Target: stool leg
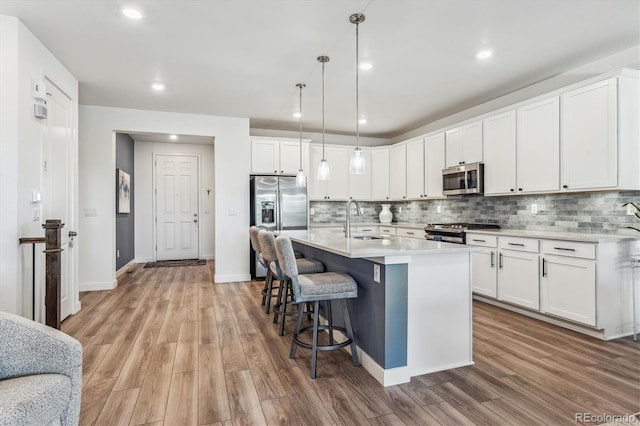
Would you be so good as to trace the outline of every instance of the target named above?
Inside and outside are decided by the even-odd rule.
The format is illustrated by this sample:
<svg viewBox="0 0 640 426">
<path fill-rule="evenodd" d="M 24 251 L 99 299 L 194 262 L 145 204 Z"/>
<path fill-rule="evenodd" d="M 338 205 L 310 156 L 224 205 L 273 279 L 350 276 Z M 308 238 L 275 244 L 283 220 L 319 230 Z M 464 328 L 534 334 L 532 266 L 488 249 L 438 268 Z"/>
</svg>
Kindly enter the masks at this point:
<svg viewBox="0 0 640 426">
<path fill-rule="evenodd" d="M 289 278 L 281 283 L 281 287 L 283 286 L 285 287 L 283 291 L 281 309 L 281 319 L 279 335 L 281 336 L 284 335 L 284 331 L 286 319 L 286 314 L 289 297 L 289 292 L 291 285 Z"/>
<path fill-rule="evenodd" d="M 280 283 L 276 299 L 276 304 L 274 307 L 274 311 L 273 324 L 277 324 L 279 317 L 280 311 L 282 307 L 282 297 L 284 284 L 285 283 L 281 282 Z"/>
<path fill-rule="evenodd" d="M 270 280 L 268 284 L 265 297 L 266 297 L 265 310 L 265 311 L 268 315 L 270 312 L 271 303 L 273 288 L 273 282 L 276 280 L 271 272 L 270 276 Z"/>
<path fill-rule="evenodd" d="M 266 299 L 266 294 L 268 286 L 268 282 L 271 276 L 271 272 L 270 269 L 271 268 L 267 269 L 264 286 L 262 292 L 262 298 L 261 305 L 265 305 Z"/>
<path fill-rule="evenodd" d="M 304 313 L 304 303 L 298 303 L 298 309 L 295 328 L 290 351 L 290 356 L 289 354 L 290 359 L 294 359 L 296 354 L 297 344 L 295 339 L 299 336 L 302 320 Z"/>
<path fill-rule="evenodd" d="M 334 345 L 333 323 L 332 316 L 332 304 L 331 300 L 327 300 L 326 302 L 327 316 L 328 321 L 329 339 L 330 345 Z"/>
<path fill-rule="evenodd" d="M 359 357 L 358 357 L 356 341 L 353 331 L 351 322 L 347 300 L 343 298 L 345 317 L 344 316 L 345 323 L 345 327 L 347 331 L 347 337 L 352 339 L 351 345 L 352 359 L 355 366 L 360 366 Z"/>
<path fill-rule="evenodd" d="M 314 379 L 316 378 L 317 361 L 317 354 L 318 350 L 317 349 L 318 338 L 319 306 L 319 301 L 315 301 L 314 306 L 314 318 L 313 331 L 312 350 L 311 373 L 311 378 Z"/>
</svg>

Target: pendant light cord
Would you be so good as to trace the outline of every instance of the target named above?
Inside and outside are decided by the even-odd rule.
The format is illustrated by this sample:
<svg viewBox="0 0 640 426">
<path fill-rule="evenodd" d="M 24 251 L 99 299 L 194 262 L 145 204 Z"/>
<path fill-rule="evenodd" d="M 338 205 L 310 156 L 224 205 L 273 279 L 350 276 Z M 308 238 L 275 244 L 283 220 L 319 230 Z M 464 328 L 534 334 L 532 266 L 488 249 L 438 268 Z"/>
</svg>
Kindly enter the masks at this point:
<svg viewBox="0 0 640 426">
<path fill-rule="evenodd" d="M 300 170 L 302 170 L 303 155 L 302 153 L 303 149 L 302 142 L 302 89 L 306 86 L 302 83 L 301 82 L 298 86 L 300 90 L 299 91 L 299 112 L 300 116 L 299 118 L 299 122 L 300 152 Z"/>
<path fill-rule="evenodd" d="M 356 132 L 357 150 L 359 150 L 359 90 L 359 21 L 356 25 Z"/>
<path fill-rule="evenodd" d="M 326 159 L 325 154 L 325 63 L 323 60 L 322 65 L 322 135 L 323 153 L 322 158 L 323 162 Z"/>
</svg>

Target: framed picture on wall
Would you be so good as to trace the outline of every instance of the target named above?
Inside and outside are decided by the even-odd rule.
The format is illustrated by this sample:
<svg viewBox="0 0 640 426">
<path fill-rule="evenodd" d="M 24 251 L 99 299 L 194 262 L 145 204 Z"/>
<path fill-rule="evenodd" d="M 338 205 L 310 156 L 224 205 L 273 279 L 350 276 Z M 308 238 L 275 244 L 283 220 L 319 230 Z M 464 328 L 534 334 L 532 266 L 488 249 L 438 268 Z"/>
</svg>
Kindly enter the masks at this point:
<svg viewBox="0 0 640 426">
<path fill-rule="evenodd" d="M 117 169 L 118 182 L 117 187 L 117 213 L 130 213 L 131 185 L 130 179 L 130 175 L 121 169 Z"/>
</svg>

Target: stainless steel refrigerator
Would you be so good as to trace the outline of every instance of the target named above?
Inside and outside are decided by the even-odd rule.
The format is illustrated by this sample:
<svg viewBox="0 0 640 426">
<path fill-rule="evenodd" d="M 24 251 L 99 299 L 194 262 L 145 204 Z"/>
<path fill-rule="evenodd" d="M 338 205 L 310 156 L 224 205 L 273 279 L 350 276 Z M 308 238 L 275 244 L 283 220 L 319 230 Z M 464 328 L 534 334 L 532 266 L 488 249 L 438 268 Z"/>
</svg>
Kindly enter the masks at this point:
<svg viewBox="0 0 640 426">
<path fill-rule="evenodd" d="M 296 178 L 287 176 L 250 176 L 250 182 L 251 224 L 263 229 L 274 230 L 305 230 L 308 226 L 307 207 L 308 209 L 307 188 L 296 186 Z M 258 261 L 255 252 L 250 248 L 251 278 L 259 278 L 266 276 L 266 270 Z"/>
</svg>

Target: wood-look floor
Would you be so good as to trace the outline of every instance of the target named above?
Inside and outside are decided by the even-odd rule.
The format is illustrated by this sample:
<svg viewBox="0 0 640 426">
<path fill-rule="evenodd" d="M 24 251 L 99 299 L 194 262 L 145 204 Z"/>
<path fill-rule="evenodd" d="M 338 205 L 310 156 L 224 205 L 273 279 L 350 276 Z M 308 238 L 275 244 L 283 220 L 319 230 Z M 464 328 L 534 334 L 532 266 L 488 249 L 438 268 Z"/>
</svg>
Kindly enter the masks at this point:
<svg viewBox="0 0 640 426">
<path fill-rule="evenodd" d="M 120 281 L 119 287 L 112 291 L 82 293 L 82 311 L 64 322 L 61 329 L 82 341 L 84 352 L 81 424 L 228 425 L 278 424 L 465 425 L 513 425 L 572 424 L 575 413 L 612 414 L 640 412 L 640 346 L 629 338 L 607 343 L 480 303 L 474 303 L 474 366 L 417 377 L 407 384 L 383 388 L 362 368 L 355 368 L 344 350 L 319 354 L 318 379 L 309 379 L 309 350 L 299 349 L 296 361 L 288 358 L 290 336 L 278 337 L 276 327 L 260 307 L 260 282 L 212 284 L 213 263 L 204 266 L 145 269 L 138 265 Z"/>
</svg>

